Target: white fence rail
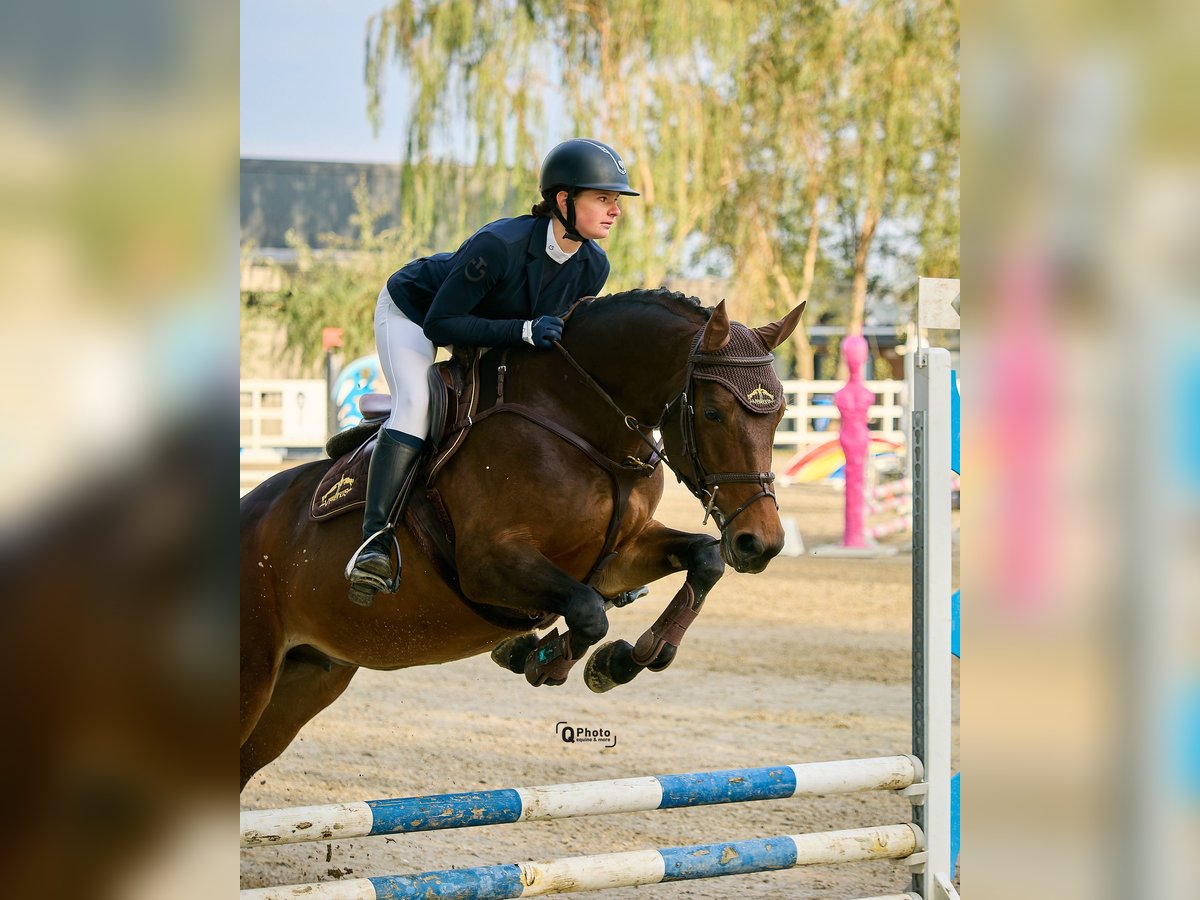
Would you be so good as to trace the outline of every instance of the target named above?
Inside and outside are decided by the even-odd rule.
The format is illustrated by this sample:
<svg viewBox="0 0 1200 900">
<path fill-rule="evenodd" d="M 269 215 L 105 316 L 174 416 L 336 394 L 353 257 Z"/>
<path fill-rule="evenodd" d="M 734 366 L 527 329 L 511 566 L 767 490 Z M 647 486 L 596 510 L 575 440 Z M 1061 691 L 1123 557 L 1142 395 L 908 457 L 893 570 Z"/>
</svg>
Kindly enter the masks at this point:
<svg viewBox="0 0 1200 900">
<path fill-rule="evenodd" d="M 321 448 L 327 439 L 325 382 L 317 379 L 247 379 L 241 381 L 241 448 L 253 452 Z M 786 448 L 813 446 L 835 438 L 839 428 L 840 416 L 832 397 L 844 384 L 834 380 L 788 380 L 783 382 L 788 407 L 775 439 L 776 446 Z M 868 416 L 873 435 L 900 443 L 905 441 L 907 396 L 905 382 L 897 380 L 873 380 L 865 383 L 875 393 L 877 402 L 869 408 Z"/>
<path fill-rule="evenodd" d="M 787 410 L 774 439 L 778 447 L 799 447 L 816 445 L 835 438 L 840 426 L 840 414 L 833 402 L 833 395 L 844 386 L 844 382 L 833 380 L 786 380 L 783 384 L 787 405 Z M 907 391 L 903 380 L 867 380 L 865 385 L 876 394 L 876 403 L 869 407 L 868 418 L 873 436 L 905 444 Z"/>
</svg>

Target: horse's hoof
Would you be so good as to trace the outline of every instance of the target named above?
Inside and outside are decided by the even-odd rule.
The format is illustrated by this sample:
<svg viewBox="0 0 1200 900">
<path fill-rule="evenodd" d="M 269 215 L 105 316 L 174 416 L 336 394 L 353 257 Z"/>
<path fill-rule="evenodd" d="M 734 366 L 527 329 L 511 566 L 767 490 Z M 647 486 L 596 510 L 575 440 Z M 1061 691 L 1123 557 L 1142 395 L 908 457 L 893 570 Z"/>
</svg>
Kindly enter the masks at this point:
<svg viewBox="0 0 1200 900">
<path fill-rule="evenodd" d="M 622 592 L 616 595 L 611 601 L 614 607 L 621 608 L 630 604 L 639 599 L 648 595 L 649 591 L 648 586 L 642 586 L 637 588 Z"/>
<path fill-rule="evenodd" d="M 605 693 L 620 684 L 629 683 L 641 668 L 632 663 L 632 645 L 623 640 L 607 642 L 591 654 L 585 666 L 584 681 L 588 688 L 595 693 Z"/>
<path fill-rule="evenodd" d="M 667 645 L 662 649 L 658 655 L 647 667 L 650 671 L 659 672 L 665 670 L 671 663 L 675 657 L 678 648 Z"/>
<path fill-rule="evenodd" d="M 523 674 L 525 661 L 538 643 L 537 635 L 530 633 L 505 639 L 491 651 L 491 659 L 503 668 L 517 674 Z"/>
</svg>

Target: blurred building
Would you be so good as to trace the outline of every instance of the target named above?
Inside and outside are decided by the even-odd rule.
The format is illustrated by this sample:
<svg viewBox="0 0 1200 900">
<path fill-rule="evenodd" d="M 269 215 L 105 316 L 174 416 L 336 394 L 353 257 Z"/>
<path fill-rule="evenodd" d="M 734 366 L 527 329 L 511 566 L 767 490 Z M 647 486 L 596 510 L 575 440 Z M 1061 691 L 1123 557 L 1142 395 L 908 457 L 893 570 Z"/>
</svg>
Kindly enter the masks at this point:
<svg viewBox="0 0 1200 900">
<path fill-rule="evenodd" d="M 242 158 L 240 165 L 241 244 L 268 254 L 288 248 L 287 232 L 292 229 L 308 246 L 316 246 L 320 235 L 331 233 L 352 237 L 354 229 L 351 220 L 355 210 L 354 190 L 361 181 L 365 184 L 374 206 L 384 211 L 377 223 L 380 230 L 395 226 L 399 201 L 401 169 L 393 164 L 336 162 Z"/>
</svg>

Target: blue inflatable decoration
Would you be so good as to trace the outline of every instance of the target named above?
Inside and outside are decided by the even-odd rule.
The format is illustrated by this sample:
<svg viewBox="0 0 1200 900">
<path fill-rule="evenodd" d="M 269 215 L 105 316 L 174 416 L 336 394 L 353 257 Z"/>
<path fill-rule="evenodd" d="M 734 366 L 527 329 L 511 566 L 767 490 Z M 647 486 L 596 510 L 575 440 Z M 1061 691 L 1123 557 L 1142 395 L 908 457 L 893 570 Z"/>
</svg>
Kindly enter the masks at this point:
<svg viewBox="0 0 1200 900">
<path fill-rule="evenodd" d="M 373 354 L 357 358 L 345 366 L 334 382 L 331 399 L 337 410 L 338 431 L 344 431 L 360 423 L 363 419 L 358 404 L 359 398 L 365 394 L 385 390 L 385 383 L 381 373 L 377 356 Z"/>
</svg>

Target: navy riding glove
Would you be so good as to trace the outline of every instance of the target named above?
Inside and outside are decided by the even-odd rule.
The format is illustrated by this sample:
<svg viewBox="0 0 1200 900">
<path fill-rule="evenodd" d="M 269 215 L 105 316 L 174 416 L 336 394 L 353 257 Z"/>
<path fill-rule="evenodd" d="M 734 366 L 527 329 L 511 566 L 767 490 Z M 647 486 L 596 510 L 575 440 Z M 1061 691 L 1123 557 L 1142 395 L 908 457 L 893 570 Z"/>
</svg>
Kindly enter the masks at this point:
<svg viewBox="0 0 1200 900">
<path fill-rule="evenodd" d="M 525 339 L 536 347 L 542 349 L 549 349 L 553 347 L 553 343 L 561 339 L 564 323 L 562 319 L 554 316 L 541 316 L 528 323 L 529 331 Z"/>
</svg>

